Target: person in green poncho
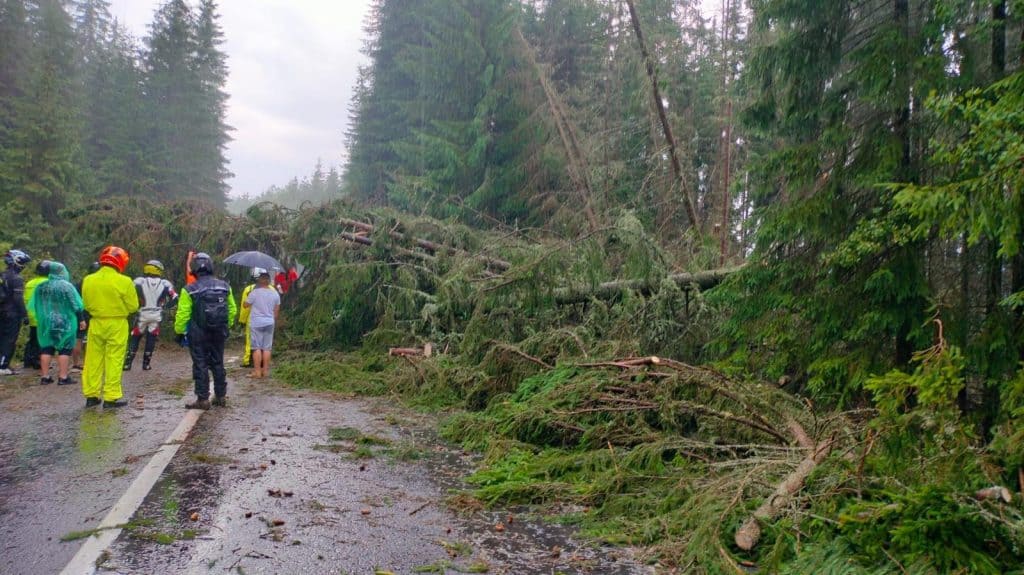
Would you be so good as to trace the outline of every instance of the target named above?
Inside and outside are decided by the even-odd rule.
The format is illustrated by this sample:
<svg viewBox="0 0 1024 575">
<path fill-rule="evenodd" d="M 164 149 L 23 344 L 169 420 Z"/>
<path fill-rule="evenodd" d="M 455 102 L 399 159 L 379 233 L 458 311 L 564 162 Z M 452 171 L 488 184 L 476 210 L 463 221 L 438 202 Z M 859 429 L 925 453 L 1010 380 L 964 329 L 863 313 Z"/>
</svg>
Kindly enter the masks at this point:
<svg viewBox="0 0 1024 575">
<path fill-rule="evenodd" d="M 49 280 L 39 285 L 33 294 L 30 305 L 38 323 L 37 335 L 41 351 L 41 384 L 53 383 L 53 379 L 49 375 L 51 358 L 56 354 L 58 366 L 58 385 L 70 385 L 74 383 L 69 376 L 71 354 L 74 347 L 78 329 L 84 329 L 84 308 L 82 298 L 70 280 L 70 276 L 63 264 L 54 261 L 50 263 Z"/>
</svg>

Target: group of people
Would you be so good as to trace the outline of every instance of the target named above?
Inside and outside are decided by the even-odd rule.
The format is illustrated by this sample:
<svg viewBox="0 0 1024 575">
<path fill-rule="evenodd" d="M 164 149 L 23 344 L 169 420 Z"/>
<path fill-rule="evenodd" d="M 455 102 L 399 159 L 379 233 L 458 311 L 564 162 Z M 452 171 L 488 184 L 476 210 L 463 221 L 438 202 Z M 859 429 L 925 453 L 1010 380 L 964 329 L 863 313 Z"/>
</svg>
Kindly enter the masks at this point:
<svg viewBox="0 0 1024 575">
<path fill-rule="evenodd" d="M 3 256 L 7 268 L 0 276 L 0 376 L 17 374 L 11 364 L 21 326 L 29 325 L 29 338 L 25 352 L 25 368 L 40 369 L 40 384 L 54 383 L 50 374 L 51 364 L 56 357 L 58 385 L 70 385 L 73 357 L 83 347 L 82 388 L 86 406 L 122 407 L 128 403 L 123 399 L 122 372 L 131 370 L 143 336 L 146 340 L 141 369 L 150 371 L 165 309 L 177 303 L 174 325 L 177 342 L 190 348 L 196 399 L 185 406 L 193 410 L 227 405 L 227 384 L 223 350 L 236 317 L 245 327 L 246 345 L 243 366 L 253 365 L 253 378 L 268 376 L 273 336 L 280 308 L 279 288 L 273 287 L 269 270 L 253 268 L 254 283 L 244 288 L 240 314 L 229 283 L 215 276 L 213 259 L 204 252 L 189 254 L 186 286 L 179 295 L 170 281 L 164 278 L 164 266 L 159 260 L 150 260 L 143 266 L 143 276 L 133 280 L 124 274 L 130 260 L 128 251 L 116 246 L 105 247 L 78 288 L 71 283 L 68 269 L 60 262 L 43 260 L 36 266 L 36 276 L 26 284 L 20 274 L 32 260 L 23 250 L 11 249 Z M 129 327 L 128 317 L 137 314 L 134 326 Z M 209 395 L 212 372 L 213 398 Z"/>
</svg>

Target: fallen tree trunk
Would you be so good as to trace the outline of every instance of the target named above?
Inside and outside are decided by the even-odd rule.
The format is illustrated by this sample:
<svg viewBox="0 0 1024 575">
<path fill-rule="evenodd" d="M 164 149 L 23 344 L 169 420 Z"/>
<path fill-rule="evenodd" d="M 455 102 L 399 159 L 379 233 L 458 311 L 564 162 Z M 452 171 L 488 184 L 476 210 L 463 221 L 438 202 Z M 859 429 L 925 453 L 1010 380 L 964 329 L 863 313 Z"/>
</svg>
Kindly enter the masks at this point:
<svg viewBox="0 0 1024 575">
<path fill-rule="evenodd" d="M 592 288 L 575 288 L 556 291 L 555 296 L 556 304 L 568 304 L 584 302 L 593 298 L 608 299 L 629 290 L 647 294 L 654 293 L 661 282 L 655 280 L 617 280 L 602 283 Z M 682 272 L 669 275 L 668 279 L 681 286 L 697 285 L 701 290 L 708 289 L 718 284 L 731 274 L 742 269 L 742 265 L 692 273 L 688 272 Z"/>
<path fill-rule="evenodd" d="M 782 510 L 787 507 L 796 493 L 801 490 L 807 478 L 818 464 L 824 460 L 831 450 L 833 443 L 831 439 L 818 445 L 776 488 L 773 494 L 768 497 L 754 512 L 735 533 L 735 543 L 742 550 L 749 551 L 757 544 L 762 534 L 761 523 L 770 521 L 777 517 Z"/>
<path fill-rule="evenodd" d="M 430 358 L 433 354 L 433 346 L 431 343 L 427 343 L 421 348 L 409 348 L 395 347 L 389 348 L 388 355 L 401 357 L 420 356 Z"/>
<path fill-rule="evenodd" d="M 413 251 L 402 248 L 394 248 L 395 252 L 399 255 L 429 263 L 434 262 L 436 258 L 428 254 Z M 366 246 L 373 246 L 373 240 L 368 237 L 348 232 L 340 232 L 339 237 L 353 243 Z"/>
<path fill-rule="evenodd" d="M 466 253 L 458 249 L 417 238 L 410 238 L 415 245 L 432 253 L 444 252 L 455 253 Z M 487 266 L 500 271 L 506 271 L 511 268 L 511 263 L 498 259 L 482 256 L 473 256 L 484 262 Z M 374 225 L 345 218 L 340 218 L 339 222 L 355 229 L 369 233 L 373 233 L 376 229 Z M 347 232 L 342 232 L 341 237 L 368 246 L 373 244 L 372 239 Z M 401 241 L 407 240 L 405 234 L 395 231 L 391 231 L 387 234 L 394 239 Z"/>
</svg>

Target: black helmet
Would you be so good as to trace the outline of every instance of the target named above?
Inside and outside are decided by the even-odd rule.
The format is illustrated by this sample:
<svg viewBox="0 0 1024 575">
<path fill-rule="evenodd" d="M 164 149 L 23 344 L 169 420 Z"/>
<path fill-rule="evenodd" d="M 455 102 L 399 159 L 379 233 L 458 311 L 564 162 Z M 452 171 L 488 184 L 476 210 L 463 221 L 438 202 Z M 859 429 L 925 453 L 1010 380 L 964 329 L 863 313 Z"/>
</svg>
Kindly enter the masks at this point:
<svg viewBox="0 0 1024 575">
<path fill-rule="evenodd" d="M 212 258 L 206 252 L 200 252 L 195 255 L 191 261 L 190 269 L 193 274 L 198 275 L 213 275 L 214 271 L 214 266 Z"/>
<path fill-rule="evenodd" d="M 14 268 L 20 271 L 22 269 L 31 261 L 31 257 L 26 253 L 20 250 L 12 249 L 5 254 L 4 259 L 5 262 L 8 267 Z"/>
<path fill-rule="evenodd" d="M 46 260 L 44 259 L 39 262 L 36 267 L 35 272 L 36 276 L 48 276 L 50 268 L 50 260 Z"/>
<path fill-rule="evenodd" d="M 101 264 L 97 261 L 95 261 L 89 266 L 88 271 L 91 274 L 97 272 L 101 268 Z"/>
</svg>

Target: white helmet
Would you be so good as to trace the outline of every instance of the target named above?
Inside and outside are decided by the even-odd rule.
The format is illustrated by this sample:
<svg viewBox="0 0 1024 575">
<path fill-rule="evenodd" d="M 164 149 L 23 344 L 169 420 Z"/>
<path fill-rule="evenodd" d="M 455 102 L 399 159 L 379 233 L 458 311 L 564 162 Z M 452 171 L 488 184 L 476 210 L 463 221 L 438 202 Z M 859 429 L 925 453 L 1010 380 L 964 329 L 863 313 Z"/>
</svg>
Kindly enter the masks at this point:
<svg viewBox="0 0 1024 575">
<path fill-rule="evenodd" d="M 261 275 L 270 273 L 266 269 L 258 267 L 253 267 L 251 273 L 252 280 L 258 279 Z"/>
</svg>

